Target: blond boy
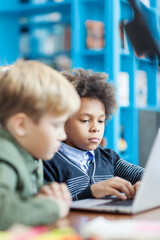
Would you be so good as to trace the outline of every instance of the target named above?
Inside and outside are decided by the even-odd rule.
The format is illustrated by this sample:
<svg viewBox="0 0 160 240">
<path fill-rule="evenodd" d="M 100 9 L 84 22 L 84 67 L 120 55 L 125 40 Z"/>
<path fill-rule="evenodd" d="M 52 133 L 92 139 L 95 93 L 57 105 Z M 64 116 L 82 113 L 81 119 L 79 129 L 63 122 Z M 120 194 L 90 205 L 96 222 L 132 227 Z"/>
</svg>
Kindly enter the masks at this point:
<svg viewBox="0 0 160 240">
<path fill-rule="evenodd" d="M 66 216 L 68 212 L 71 199 L 70 195 L 65 184 L 58 184 L 56 183 L 44 186 L 43 185 L 42 163 L 40 159 L 48 160 L 53 156 L 60 146 L 60 142 L 66 138 L 64 130 L 64 123 L 72 113 L 78 110 L 80 103 L 78 95 L 72 85 L 60 74 L 49 67 L 37 61 L 27 61 L 19 60 L 10 68 L 0 74 L 0 122 L 1 126 L 0 131 L 0 223 L 0 229 L 5 229 L 17 222 L 29 225 L 34 225 L 47 224 L 55 221 L 60 217 Z"/>
</svg>

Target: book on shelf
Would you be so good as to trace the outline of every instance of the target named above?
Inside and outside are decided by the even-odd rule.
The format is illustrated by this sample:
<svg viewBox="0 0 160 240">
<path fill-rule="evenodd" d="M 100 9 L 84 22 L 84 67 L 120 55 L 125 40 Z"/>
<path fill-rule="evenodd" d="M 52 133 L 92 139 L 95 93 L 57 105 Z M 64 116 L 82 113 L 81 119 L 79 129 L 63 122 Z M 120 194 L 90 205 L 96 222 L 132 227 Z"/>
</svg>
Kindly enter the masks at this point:
<svg viewBox="0 0 160 240">
<path fill-rule="evenodd" d="M 148 93 L 147 80 L 147 74 L 146 72 L 141 70 L 137 70 L 136 73 L 135 81 L 136 85 L 136 105 L 140 107 L 146 107 L 147 105 L 147 97 Z"/>
<path fill-rule="evenodd" d="M 71 50 L 70 49 L 70 25 L 66 24 L 53 24 L 55 25 L 50 25 L 46 27 L 34 27 L 30 33 L 27 27 L 21 29 L 20 35 L 19 50 L 20 48 L 21 57 L 28 55 L 33 55 L 33 57 L 39 56 L 42 55 L 51 56 L 55 54 L 60 52 L 60 53 Z"/>
<path fill-rule="evenodd" d="M 122 20 L 119 25 L 120 38 L 121 42 L 121 49 L 125 52 L 123 53 L 129 54 L 129 50 L 127 38 L 124 26 L 126 21 L 127 20 Z"/>
<path fill-rule="evenodd" d="M 29 55 L 31 49 L 30 48 L 30 30 L 28 26 L 22 26 L 20 29 L 19 47 L 20 55 L 21 58 L 27 58 Z"/>
<path fill-rule="evenodd" d="M 69 25 L 67 25 L 65 29 L 64 36 L 64 47 L 67 51 L 68 50 L 71 48 L 71 38 L 70 40 L 71 33 L 71 29 Z"/>
<path fill-rule="evenodd" d="M 119 105 L 125 107 L 129 106 L 129 74 L 126 72 L 119 72 L 118 77 L 117 87 L 118 91 L 118 101 Z"/>
<path fill-rule="evenodd" d="M 122 124 L 120 127 L 120 133 L 119 146 L 118 145 L 120 153 L 123 154 L 125 153 L 128 147 L 128 145 L 124 135 L 126 134 L 124 134 L 125 128 Z"/>
<path fill-rule="evenodd" d="M 87 20 L 85 23 L 87 36 L 86 39 L 86 46 L 88 49 L 99 50 L 103 49 L 105 44 L 104 35 L 104 23 L 101 21 L 91 20 Z"/>
</svg>

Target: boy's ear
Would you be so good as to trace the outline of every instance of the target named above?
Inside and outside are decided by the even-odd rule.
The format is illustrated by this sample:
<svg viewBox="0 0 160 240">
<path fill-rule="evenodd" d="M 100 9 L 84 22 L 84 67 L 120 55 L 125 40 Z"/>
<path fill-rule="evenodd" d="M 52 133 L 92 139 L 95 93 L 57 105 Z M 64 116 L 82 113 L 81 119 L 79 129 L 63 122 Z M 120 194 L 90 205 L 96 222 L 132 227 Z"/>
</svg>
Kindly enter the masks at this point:
<svg viewBox="0 0 160 240">
<path fill-rule="evenodd" d="M 14 131 L 14 132 L 17 136 L 22 137 L 26 136 L 27 132 L 27 115 L 24 113 L 19 113 L 15 114 L 12 118 L 12 131 Z"/>
</svg>

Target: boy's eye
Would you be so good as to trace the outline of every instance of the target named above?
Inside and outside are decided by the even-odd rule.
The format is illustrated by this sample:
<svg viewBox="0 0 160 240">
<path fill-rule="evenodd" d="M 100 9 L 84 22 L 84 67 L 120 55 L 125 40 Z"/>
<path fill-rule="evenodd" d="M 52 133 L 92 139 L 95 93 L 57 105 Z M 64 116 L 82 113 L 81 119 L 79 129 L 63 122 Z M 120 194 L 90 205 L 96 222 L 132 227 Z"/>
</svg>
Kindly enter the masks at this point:
<svg viewBox="0 0 160 240">
<path fill-rule="evenodd" d="M 106 121 L 102 120 L 99 120 L 99 123 L 104 123 Z"/>
<path fill-rule="evenodd" d="M 79 120 L 84 123 L 85 123 L 89 122 L 89 120 Z"/>
</svg>

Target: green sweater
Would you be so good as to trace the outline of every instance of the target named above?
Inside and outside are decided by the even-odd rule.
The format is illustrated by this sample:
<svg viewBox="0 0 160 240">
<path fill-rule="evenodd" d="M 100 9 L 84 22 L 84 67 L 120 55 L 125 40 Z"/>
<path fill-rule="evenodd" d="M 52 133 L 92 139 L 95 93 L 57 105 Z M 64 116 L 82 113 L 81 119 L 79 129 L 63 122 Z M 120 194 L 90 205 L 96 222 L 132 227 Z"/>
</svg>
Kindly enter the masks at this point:
<svg viewBox="0 0 160 240">
<path fill-rule="evenodd" d="M 44 197 L 40 197 L 36 198 L 35 195 L 43 184 L 43 169 L 41 160 L 36 160 L 21 147 L 9 133 L 2 128 L 0 128 L 0 230 L 5 230 L 14 223 L 20 223 L 34 226 L 39 225 L 51 223 L 57 220 L 59 216 L 59 210 L 57 204 L 50 200 Z"/>
</svg>

